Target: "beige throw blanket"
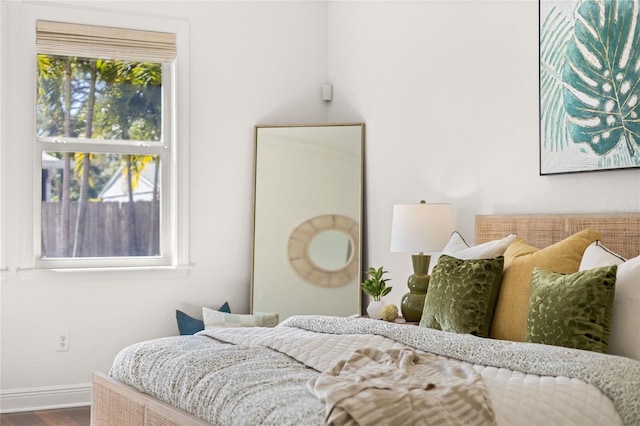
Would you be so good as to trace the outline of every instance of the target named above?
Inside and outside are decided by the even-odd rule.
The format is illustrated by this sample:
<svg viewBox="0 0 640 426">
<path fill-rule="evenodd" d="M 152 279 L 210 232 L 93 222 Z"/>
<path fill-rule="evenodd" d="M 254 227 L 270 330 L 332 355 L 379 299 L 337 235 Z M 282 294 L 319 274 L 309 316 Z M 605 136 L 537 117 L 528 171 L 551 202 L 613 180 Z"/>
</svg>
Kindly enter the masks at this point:
<svg viewBox="0 0 640 426">
<path fill-rule="evenodd" d="M 326 405 L 326 422 L 335 425 L 495 425 L 495 420 L 487 390 L 481 378 L 470 366 L 440 359 L 434 355 L 409 349 L 391 349 L 384 351 L 372 348 L 357 349 L 348 359 L 339 360 L 334 366 L 308 382 L 308 389 Z"/>
</svg>

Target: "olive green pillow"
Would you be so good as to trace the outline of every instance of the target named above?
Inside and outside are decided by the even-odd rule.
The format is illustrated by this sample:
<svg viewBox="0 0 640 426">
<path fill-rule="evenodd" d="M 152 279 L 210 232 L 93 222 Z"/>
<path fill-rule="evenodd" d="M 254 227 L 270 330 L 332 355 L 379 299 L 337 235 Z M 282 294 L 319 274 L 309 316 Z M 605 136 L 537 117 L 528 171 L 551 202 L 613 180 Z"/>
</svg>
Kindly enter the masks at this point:
<svg viewBox="0 0 640 426">
<path fill-rule="evenodd" d="M 533 272 L 531 283 L 531 292 L 525 341 L 586 350 L 608 354 L 608 346 L 614 299 L 617 265 L 591 269 L 571 274 L 556 273 L 537 268 Z"/>
<path fill-rule="evenodd" d="M 471 334 L 484 337 L 488 335 L 496 300 L 502 277 L 504 260 L 502 256 L 490 259 L 474 259 L 464 260 L 445 255 L 441 255 L 432 273 L 421 319 L 420 326 L 437 329 L 450 332 Z"/>
</svg>

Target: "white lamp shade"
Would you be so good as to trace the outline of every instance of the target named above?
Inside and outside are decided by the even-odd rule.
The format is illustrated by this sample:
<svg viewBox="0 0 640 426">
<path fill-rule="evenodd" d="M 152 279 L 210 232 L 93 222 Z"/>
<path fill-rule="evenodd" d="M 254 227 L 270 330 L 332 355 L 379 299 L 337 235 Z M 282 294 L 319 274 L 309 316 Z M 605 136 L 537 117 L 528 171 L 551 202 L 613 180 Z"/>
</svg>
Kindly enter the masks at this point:
<svg viewBox="0 0 640 426">
<path fill-rule="evenodd" d="M 393 212 L 391 240 L 391 252 L 400 252 L 419 253 L 426 252 L 438 252 L 442 250 L 449 240 L 454 229 L 454 213 L 452 204 L 433 204 L 422 203 L 418 204 L 412 204 L 394 205 Z"/>
</svg>

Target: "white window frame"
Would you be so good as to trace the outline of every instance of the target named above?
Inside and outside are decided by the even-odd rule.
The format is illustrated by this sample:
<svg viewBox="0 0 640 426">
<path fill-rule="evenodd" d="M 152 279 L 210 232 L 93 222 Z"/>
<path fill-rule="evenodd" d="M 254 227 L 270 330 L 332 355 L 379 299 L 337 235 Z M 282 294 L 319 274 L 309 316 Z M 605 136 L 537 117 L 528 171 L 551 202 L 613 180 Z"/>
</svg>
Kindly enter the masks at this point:
<svg viewBox="0 0 640 426">
<path fill-rule="evenodd" d="M 189 87 L 188 76 L 189 30 L 187 22 L 176 19 L 134 16 L 102 11 L 74 9 L 73 13 L 62 7 L 51 7 L 36 5 L 27 5 L 26 24 L 33 34 L 30 40 L 32 47 L 32 105 L 33 113 L 32 128 L 33 160 L 32 164 L 33 190 L 32 231 L 30 258 L 21 257 L 18 274 L 25 278 L 40 279 L 41 273 L 58 272 L 104 273 L 109 271 L 129 275 L 131 271 L 140 271 L 147 274 L 151 271 L 159 271 L 164 275 L 169 271 L 178 271 L 181 276 L 189 271 L 189 236 L 188 209 L 189 203 L 188 160 L 189 156 L 188 117 L 188 99 Z M 162 252 L 160 256 L 42 259 L 41 254 L 41 150 L 83 152 L 113 152 L 108 144 L 88 145 L 77 139 L 65 138 L 65 144 L 55 144 L 47 138 L 37 139 L 35 135 L 36 69 L 35 29 L 37 20 L 48 20 L 100 26 L 109 26 L 143 30 L 175 33 L 177 56 L 173 63 L 163 65 L 163 150 L 170 150 L 169 157 L 165 153 L 161 162 L 162 172 L 161 224 L 160 233 Z M 134 153 L 138 150 L 149 153 L 145 146 L 136 147 L 128 146 L 127 151 Z M 122 146 L 115 140 L 112 147 Z"/>
<path fill-rule="evenodd" d="M 6 137 L 5 125 L 0 125 L 0 234 L 1 236 L 6 228 L 4 209 L 5 203 L 2 194 L 6 193 L 5 183 L 7 180 L 4 171 L 4 166 L 2 160 L 5 154 L 2 142 Z M 4 68 L 6 64 L 4 38 L 0 30 L 0 123 L 6 123 L 6 108 L 4 98 L 4 88 L 6 84 Z M 5 279 L 9 271 L 5 255 L 5 238 L 0 238 L 0 283 Z M 6 7 L 5 2 L 0 2 L 0 28 L 6 28 Z"/>
</svg>

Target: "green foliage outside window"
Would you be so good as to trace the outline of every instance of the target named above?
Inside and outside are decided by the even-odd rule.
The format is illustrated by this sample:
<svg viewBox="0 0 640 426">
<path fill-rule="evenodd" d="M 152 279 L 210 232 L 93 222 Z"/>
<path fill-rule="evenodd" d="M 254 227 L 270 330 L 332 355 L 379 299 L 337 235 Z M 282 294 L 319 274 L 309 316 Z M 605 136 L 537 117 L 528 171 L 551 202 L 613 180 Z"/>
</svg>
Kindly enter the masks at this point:
<svg viewBox="0 0 640 426">
<path fill-rule="evenodd" d="M 90 231 L 85 220 L 88 202 L 100 202 L 100 192 L 118 174 L 126 184 L 122 191 L 129 196 L 131 231 L 137 234 L 133 194 L 143 174 L 154 163 L 152 218 L 151 237 L 155 242 L 147 247 L 132 239 L 131 247 L 118 255 L 158 255 L 158 207 L 160 156 L 127 152 L 128 146 L 159 145 L 163 144 L 162 125 L 162 64 L 146 62 L 68 57 L 37 54 L 36 138 L 45 146 L 44 153 L 60 159 L 63 166 L 55 169 L 43 169 L 43 200 L 62 203 L 59 237 L 55 237 L 56 245 L 63 246 L 55 248 L 56 257 L 101 256 L 100 253 L 83 254 L 81 242 L 85 233 Z M 70 152 L 62 141 L 83 144 L 84 152 Z M 43 240 L 43 257 L 47 257 L 47 245 Z M 68 207 L 70 202 L 78 202 L 76 210 Z M 121 145 L 113 145 L 113 141 L 124 141 Z M 76 217 L 71 217 L 71 210 L 77 211 Z M 54 226 L 54 222 L 42 226 Z"/>
</svg>

